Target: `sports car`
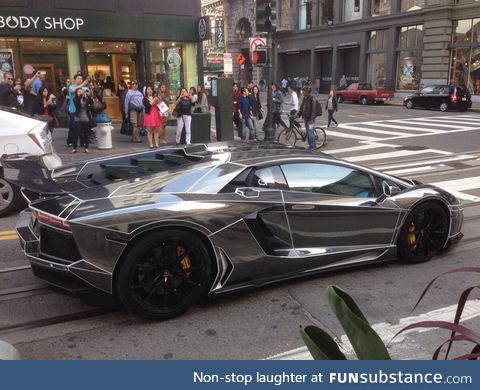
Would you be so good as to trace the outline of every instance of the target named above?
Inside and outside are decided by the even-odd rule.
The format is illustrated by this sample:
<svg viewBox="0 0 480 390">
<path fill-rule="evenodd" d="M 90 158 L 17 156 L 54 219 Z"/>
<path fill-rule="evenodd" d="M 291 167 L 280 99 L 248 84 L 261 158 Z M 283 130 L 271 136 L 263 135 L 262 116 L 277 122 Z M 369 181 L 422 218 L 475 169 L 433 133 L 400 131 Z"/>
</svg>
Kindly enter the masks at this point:
<svg viewBox="0 0 480 390">
<path fill-rule="evenodd" d="M 30 202 L 28 209 L 22 212 L 17 228 L 21 244 L 35 274 L 49 283 L 79 295 L 93 289 L 118 297 L 122 304 L 143 317 L 161 319 L 177 316 L 205 296 L 214 296 L 320 272 L 399 258 L 405 262 L 422 263 L 462 237 L 463 212 L 459 201 L 449 193 L 433 186 L 395 177 L 324 154 L 274 144 L 256 145 L 217 144 L 169 147 L 93 160 L 61 167 L 52 172 L 45 169 L 36 157 L 19 155 L 2 158 L 8 180 L 16 181 Z"/>
</svg>

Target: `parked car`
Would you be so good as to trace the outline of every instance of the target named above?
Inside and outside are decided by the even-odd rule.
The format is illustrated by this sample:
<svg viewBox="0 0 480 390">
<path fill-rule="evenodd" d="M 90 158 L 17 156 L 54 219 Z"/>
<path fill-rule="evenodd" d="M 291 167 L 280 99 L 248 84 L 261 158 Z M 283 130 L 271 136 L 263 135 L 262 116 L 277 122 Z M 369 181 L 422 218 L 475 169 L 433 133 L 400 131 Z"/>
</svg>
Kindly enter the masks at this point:
<svg viewBox="0 0 480 390">
<path fill-rule="evenodd" d="M 62 163 L 60 158 L 56 153 L 52 144 L 52 139 L 45 122 L 35 119 L 30 116 L 19 111 L 0 106 L 0 155 L 5 154 L 13 154 L 24 153 L 41 156 L 47 169 L 51 169 L 60 166 Z M 4 217 L 16 210 L 25 203 L 18 186 L 5 179 L 2 167 L 0 163 L 0 217 Z"/>
<path fill-rule="evenodd" d="M 17 178 L 17 184 L 30 188 L 25 192 L 32 200 L 27 211 L 22 212 L 17 228 L 23 250 L 30 261 L 34 274 L 49 283 L 81 296 L 94 290 L 117 296 L 124 305 L 141 316 L 157 319 L 163 319 L 179 315 L 204 296 L 214 296 L 319 272 L 399 258 L 414 263 L 427 261 L 442 249 L 462 238 L 463 211 L 459 202 L 452 194 L 433 186 L 391 176 L 321 153 L 286 147 L 280 144 L 240 145 L 211 144 L 164 148 L 94 160 L 65 166 L 50 172 L 44 169 L 39 160 L 14 157 L 2 158 L 8 177 Z"/>
<path fill-rule="evenodd" d="M 468 89 L 449 85 L 432 85 L 424 88 L 420 91 L 407 96 L 404 100 L 404 104 L 406 108 L 411 109 L 417 107 L 422 107 L 427 109 L 434 108 L 438 108 L 444 112 L 453 109 L 464 111 L 472 107 L 471 95 Z"/>
<path fill-rule="evenodd" d="M 381 104 L 392 99 L 394 95 L 394 91 L 377 88 L 373 88 L 370 83 L 352 83 L 345 89 L 337 91 L 337 98 L 339 103 L 346 101 L 351 101 L 356 103 L 360 103 L 364 105 L 375 102 Z"/>
</svg>

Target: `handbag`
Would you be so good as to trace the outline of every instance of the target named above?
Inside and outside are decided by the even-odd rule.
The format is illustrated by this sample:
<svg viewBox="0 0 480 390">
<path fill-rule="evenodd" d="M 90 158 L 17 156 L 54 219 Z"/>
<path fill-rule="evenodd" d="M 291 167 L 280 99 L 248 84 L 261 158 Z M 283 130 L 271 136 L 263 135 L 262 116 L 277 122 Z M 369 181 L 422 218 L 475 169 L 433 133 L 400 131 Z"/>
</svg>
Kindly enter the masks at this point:
<svg viewBox="0 0 480 390">
<path fill-rule="evenodd" d="M 168 116 L 169 108 L 167 104 L 163 101 L 162 101 L 158 104 L 158 108 L 160 112 L 161 116 Z"/>
<path fill-rule="evenodd" d="M 133 126 L 131 122 L 129 121 L 124 121 L 122 124 L 120 131 L 120 133 L 126 135 L 131 136 L 133 133 Z"/>
<path fill-rule="evenodd" d="M 262 109 L 260 109 L 258 113 L 258 120 L 262 120 L 264 117 Z"/>
</svg>

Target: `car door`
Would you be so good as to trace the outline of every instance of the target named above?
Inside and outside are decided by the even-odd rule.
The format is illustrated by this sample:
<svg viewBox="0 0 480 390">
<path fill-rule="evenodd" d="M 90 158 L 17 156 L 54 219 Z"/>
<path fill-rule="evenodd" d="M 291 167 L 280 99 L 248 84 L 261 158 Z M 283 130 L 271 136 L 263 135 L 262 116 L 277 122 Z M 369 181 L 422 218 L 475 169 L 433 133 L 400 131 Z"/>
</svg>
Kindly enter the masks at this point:
<svg viewBox="0 0 480 390">
<path fill-rule="evenodd" d="M 386 208 L 376 202 L 378 193 L 368 173 L 338 163 L 320 162 L 298 162 L 280 166 L 289 187 L 284 193 L 285 206 L 291 231 L 294 250 L 307 256 L 321 256 L 323 263 L 327 264 L 370 253 L 374 258 L 382 253 L 392 245 L 392 241 L 400 211 L 398 208 Z"/>
<path fill-rule="evenodd" d="M 434 90 L 434 86 L 428 86 L 420 91 L 420 93 L 416 96 L 414 101 L 414 105 L 420 107 L 431 107 L 432 103 L 432 95 Z"/>
</svg>

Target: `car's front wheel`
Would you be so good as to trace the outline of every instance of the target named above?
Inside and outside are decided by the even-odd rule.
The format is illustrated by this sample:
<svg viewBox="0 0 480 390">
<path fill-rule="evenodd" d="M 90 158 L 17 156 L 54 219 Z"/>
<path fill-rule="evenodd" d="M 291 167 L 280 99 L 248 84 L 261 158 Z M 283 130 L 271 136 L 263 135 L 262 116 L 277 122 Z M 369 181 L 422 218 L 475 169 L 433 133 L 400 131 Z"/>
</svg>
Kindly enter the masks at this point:
<svg viewBox="0 0 480 390">
<path fill-rule="evenodd" d="M 443 113 L 444 112 L 448 111 L 448 104 L 444 102 L 442 104 L 441 102 L 440 109 Z"/>
<path fill-rule="evenodd" d="M 138 241 L 128 253 L 119 270 L 116 287 L 117 293 L 122 303 L 128 308 L 142 317 L 153 319 L 168 319 L 179 315 L 196 303 L 205 293 L 209 286 L 212 272 L 212 265 L 209 253 L 202 240 L 195 235 L 182 230 L 166 230 L 153 233 Z"/>
<path fill-rule="evenodd" d="M 342 96 L 338 96 L 337 98 L 337 102 L 339 103 L 343 103 L 344 101 L 343 97 Z"/>
<path fill-rule="evenodd" d="M 24 200 L 21 194 L 19 187 L 9 182 L 0 176 L 0 218 L 8 215 L 19 209 L 24 203 Z"/>
<path fill-rule="evenodd" d="M 408 100 L 405 105 L 407 109 L 413 109 L 414 106 L 412 101 L 410 100 Z"/>
<path fill-rule="evenodd" d="M 363 96 L 362 98 L 361 96 L 360 103 L 363 105 L 368 105 L 369 102 L 367 97 L 365 96 Z"/>
<path fill-rule="evenodd" d="M 427 261 L 442 249 L 448 234 L 449 223 L 446 211 L 438 204 L 434 202 L 426 202 L 413 209 L 407 218 L 400 234 L 397 245 L 399 258 L 405 261 L 415 263 L 419 263 Z"/>
</svg>

